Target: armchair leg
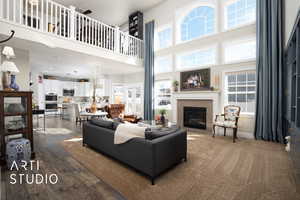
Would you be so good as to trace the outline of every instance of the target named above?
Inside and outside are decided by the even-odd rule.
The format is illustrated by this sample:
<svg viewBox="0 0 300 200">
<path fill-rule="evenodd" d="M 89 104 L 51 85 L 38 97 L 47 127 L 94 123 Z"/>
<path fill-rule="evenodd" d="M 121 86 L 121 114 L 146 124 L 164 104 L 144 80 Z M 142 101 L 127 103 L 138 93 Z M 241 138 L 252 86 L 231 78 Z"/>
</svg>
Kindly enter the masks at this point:
<svg viewBox="0 0 300 200">
<path fill-rule="evenodd" d="M 212 137 L 215 137 L 215 125 L 213 125 L 213 133 Z"/>
<path fill-rule="evenodd" d="M 155 185 L 155 178 L 153 177 L 151 177 L 151 184 L 154 185 Z"/>
<path fill-rule="evenodd" d="M 224 136 L 226 136 L 226 128 L 224 126 Z"/>
<path fill-rule="evenodd" d="M 237 138 L 237 128 L 234 128 L 233 131 L 233 143 L 235 143 L 235 139 Z"/>
</svg>

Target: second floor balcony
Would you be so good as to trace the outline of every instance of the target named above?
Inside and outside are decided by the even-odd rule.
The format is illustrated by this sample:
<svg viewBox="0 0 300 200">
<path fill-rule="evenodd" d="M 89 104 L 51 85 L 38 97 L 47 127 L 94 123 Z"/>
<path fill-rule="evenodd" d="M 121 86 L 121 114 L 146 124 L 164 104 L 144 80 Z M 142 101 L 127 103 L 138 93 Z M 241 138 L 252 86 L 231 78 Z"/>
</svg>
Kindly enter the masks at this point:
<svg viewBox="0 0 300 200">
<path fill-rule="evenodd" d="M 93 47 L 103 49 L 118 55 L 126 56 L 135 59 L 142 60 L 144 53 L 144 45 L 143 41 L 124 32 L 120 31 L 118 27 L 114 27 L 77 12 L 74 6 L 66 7 L 51 0 L 0 0 L 0 21 L 14 25 L 18 25 L 30 31 L 36 31 L 63 39 L 73 41 Z"/>
</svg>

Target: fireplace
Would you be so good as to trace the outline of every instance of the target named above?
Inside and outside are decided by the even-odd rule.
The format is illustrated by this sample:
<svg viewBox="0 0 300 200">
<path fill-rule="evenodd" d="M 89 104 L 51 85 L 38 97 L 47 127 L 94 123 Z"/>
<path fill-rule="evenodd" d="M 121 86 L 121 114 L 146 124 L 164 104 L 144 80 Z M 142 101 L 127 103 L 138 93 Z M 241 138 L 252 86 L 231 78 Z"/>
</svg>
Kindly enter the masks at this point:
<svg viewBox="0 0 300 200">
<path fill-rule="evenodd" d="M 207 108 L 203 107 L 184 107 L 184 110 L 183 115 L 184 113 L 183 119 L 184 127 L 202 129 L 206 129 L 206 118 Z"/>
<path fill-rule="evenodd" d="M 212 131 L 213 117 L 213 101 L 209 99 L 177 99 L 177 123 L 180 127 L 187 128 L 192 131 L 198 132 L 208 131 L 208 132 Z"/>
</svg>

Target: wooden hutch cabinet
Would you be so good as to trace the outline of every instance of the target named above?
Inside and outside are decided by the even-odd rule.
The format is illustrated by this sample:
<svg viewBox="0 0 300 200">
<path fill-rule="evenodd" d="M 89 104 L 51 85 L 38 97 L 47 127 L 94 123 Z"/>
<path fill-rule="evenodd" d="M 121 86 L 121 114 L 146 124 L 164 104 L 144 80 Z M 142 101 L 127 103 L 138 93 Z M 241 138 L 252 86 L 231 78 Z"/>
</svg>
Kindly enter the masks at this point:
<svg viewBox="0 0 300 200">
<path fill-rule="evenodd" d="M 31 156 L 33 159 L 35 155 L 34 150 L 33 136 L 32 117 L 32 92 L 28 92 L 22 91 L 23 92 L 7 91 L 0 91 L 0 123 L 1 157 L 1 163 L 5 162 L 5 156 L 6 144 L 10 137 L 22 134 L 23 137 L 29 139 L 31 143 L 31 149 L 32 153 Z"/>
</svg>

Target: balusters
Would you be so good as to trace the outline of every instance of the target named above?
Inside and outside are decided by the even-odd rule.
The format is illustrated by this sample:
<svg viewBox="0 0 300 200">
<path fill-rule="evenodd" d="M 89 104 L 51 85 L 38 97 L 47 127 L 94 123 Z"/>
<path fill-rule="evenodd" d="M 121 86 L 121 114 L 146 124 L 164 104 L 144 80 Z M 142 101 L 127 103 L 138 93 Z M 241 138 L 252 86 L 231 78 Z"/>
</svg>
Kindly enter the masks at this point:
<svg viewBox="0 0 300 200">
<path fill-rule="evenodd" d="M 51 0 L 50 2 L 50 24 L 51 22 L 50 28 L 51 28 L 50 32 L 53 33 L 53 27 L 54 29 L 53 24 L 53 4 Z"/>
<path fill-rule="evenodd" d="M 63 13 L 64 11 L 63 18 L 63 22 L 64 26 L 63 31 L 63 35 L 64 37 L 68 37 L 70 35 L 67 35 L 68 31 L 67 33 L 67 24 L 66 20 L 67 16 L 66 8 L 62 9 L 64 10 Z"/>
<path fill-rule="evenodd" d="M 34 28 L 33 27 L 33 4 L 31 4 L 30 7 L 30 27 Z"/>
<path fill-rule="evenodd" d="M 22 23 L 22 19 L 23 5 L 23 0 L 19 0 L 20 7 L 19 12 L 19 23 L 22 24 L 24 23 Z"/>
<path fill-rule="evenodd" d="M 16 0 L 13 0 L 13 21 L 16 22 Z"/>
<path fill-rule="evenodd" d="M 55 20 L 54 24 L 55 22 L 54 28 L 55 26 L 55 31 L 54 31 L 57 36 L 58 34 L 58 28 L 59 30 L 58 23 L 58 7 L 55 3 L 54 5 L 55 15 L 54 22 Z"/>
<path fill-rule="evenodd" d="M 35 8 L 36 10 L 36 27 L 34 28 L 39 29 L 39 3 L 38 1 Z"/>
<path fill-rule="evenodd" d="M 45 16 L 46 18 L 46 29 L 48 33 L 49 31 L 49 27 L 48 23 L 49 17 L 49 9 L 48 11 L 49 8 L 48 3 L 49 5 L 48 0 L 46 0 L 46 12 Z"/>
<path fill-rule="evenodd" d="M 43 32 L 44 30 L 44 0 L 41 0 L 41 26 L 40 28 Z"/>
</svg>

